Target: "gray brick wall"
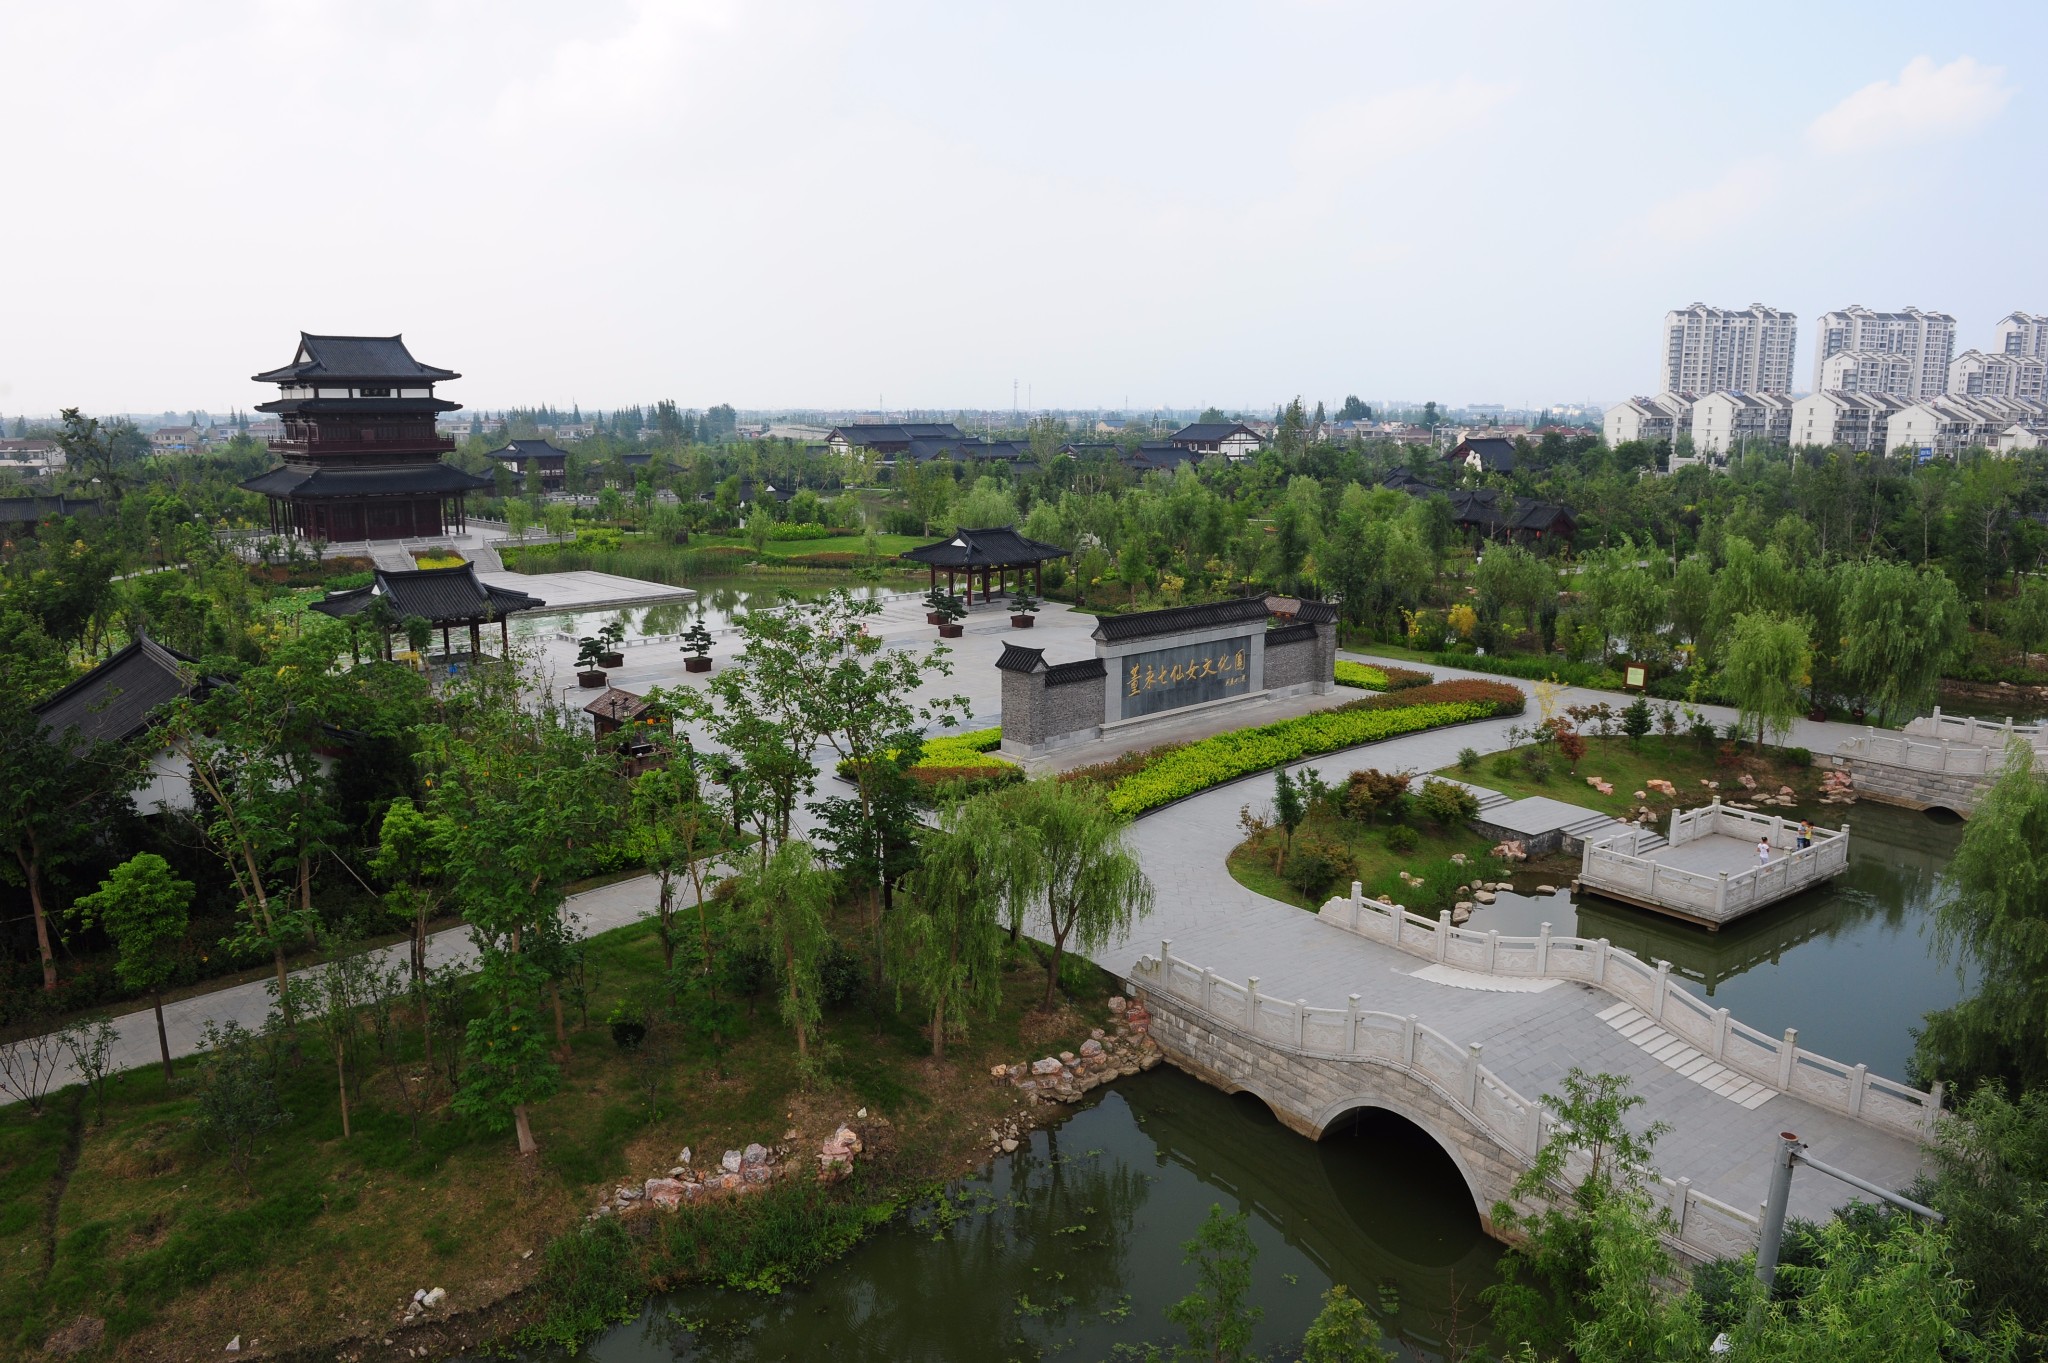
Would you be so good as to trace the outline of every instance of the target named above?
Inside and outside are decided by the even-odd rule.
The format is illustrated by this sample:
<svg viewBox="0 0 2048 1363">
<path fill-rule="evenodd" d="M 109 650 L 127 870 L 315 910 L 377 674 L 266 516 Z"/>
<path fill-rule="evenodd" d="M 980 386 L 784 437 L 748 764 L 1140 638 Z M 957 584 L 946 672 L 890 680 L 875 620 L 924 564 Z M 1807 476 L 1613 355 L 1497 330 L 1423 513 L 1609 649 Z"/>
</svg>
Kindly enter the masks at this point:
<svg viewBox="0 0 2048 1363">
<path fill-rule="evenodd" d="M 1002 683 L 1002 725 L 1004 750 L 1015 752 L 1032 752 L 1058 745 L 1063 739 L 1073 741 L 1099 733 L 1106 700 L 1106 678 L 1098 677 L 1049 688 L 1045 671 L 1030 673 L 1004 671 Z"/>
<path fill-rule="evenodd" d="M 1265 650 L 1264 683 L 1269 693 L 1295 688 L 1310 688 L 1316 678 L 1316 666 L 1319 640 L 1310 639 L 1276 645 L 1268 643 Z"/>
</svg>

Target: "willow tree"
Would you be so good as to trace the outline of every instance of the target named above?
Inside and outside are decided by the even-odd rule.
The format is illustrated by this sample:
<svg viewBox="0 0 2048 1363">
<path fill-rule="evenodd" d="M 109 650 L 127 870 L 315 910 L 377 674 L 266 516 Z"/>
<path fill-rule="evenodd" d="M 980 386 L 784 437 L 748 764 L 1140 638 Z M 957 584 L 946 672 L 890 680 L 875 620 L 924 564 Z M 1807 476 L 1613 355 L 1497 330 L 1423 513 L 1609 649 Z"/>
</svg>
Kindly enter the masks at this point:
<svg viewBox="0 0 2048 1363">
<path fill-rule="evenodd" d="M 1006 802 L 1007 815 L 1035 842 L 1050 947 L 1044 1008 L 1051 1009 L 1055 1003 L 1063 954 L 1070 948 L 1091 952 L 1126 934 L 1153 907 L 1152 885 L 1123 839 L 1124 823 L 1110 810 L 1102 793 L 1090 787 L 1048 779 L 1028 782 L 1013 791 Z"/>
<path fill-rule="evenodd" d="M 1740 723 L 1745 729 L 1753 725 L 1760 744 L 1768 733 L 1783 735 L 1801 711 L 1804 688 L 1809 684 L 1812 656 L 1806 624 L 1798 617 L 1759 611 L 1736 616 L 1720 647 L 1721 665 L 1719 676 L 1721 687 L 1737 705 Z"/>
<path fill-rule="evenodd" d="M 809 843 L 795 838 L 784 841 L 762 865 L 742 876 L 738 889 L 743 934 L 767 954 L 775 974 L 783 1020 L 795 1033 L 800 1065 L 809 1063 L 811 1035 L 821 1017 L 820 967 L 830 941 L 825 915 L 831 899 L 832 874 L 819 864 Z"/>
<path fill-rule="evenodd" d="M 1003 907 L 1033 894 L 1040 876 L 1036 835 L 1013 821 L 1000 792 L 991 792 L 960 803 L 943 812 L 938 827 L 922 840 L 920 865 L 907 884 L 908 896 L 891 915 L 890 940 L 899 1007 L 907 990 L 927 1009 L 934 1058 L 944 1061 L 947 1035 L 965 1033 L 967 1018 L 975 1011 L 992 1014 L 1000 1001 L 1000 969 L 1004 946 Z"/>
</svg>

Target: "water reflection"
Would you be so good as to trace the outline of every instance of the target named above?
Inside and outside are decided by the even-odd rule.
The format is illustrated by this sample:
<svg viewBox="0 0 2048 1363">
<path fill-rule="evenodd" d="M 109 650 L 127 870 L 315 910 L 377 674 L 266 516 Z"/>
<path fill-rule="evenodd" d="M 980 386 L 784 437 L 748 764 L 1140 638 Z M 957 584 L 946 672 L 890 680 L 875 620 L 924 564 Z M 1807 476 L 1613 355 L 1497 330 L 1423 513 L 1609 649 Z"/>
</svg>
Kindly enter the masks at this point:
<svg viewBox="0 0 2048 1363">
<path fill-rule="evenodd" d="M 695 597 L 643 606 L 558 612 L 518 618 L 513 624 L 514 634 L 551 633 L 576 638 L 594 634 L 605 624 L 618 623 L 627 639 L 675 637 L 700 620 L 713 632 L 730 627 L 743 609 L 761 609 L 795 601 L 818 600 L 833 590 L 846 590 L 861 598 L 896 595 L 898 589 L 858 583 L 838 583 L 766 577 L 737 577 L 722 579 L 704 579 L 692 584 Z"/>
<path fill-rule="evenodd" d="M 1947 892 L 1940 879 L 1960 840 L 1962 824 L 1952 817 L 1860 803 L 1846 811 L 1852 834 L 1849 869 L 1833 881 L 1713 932 L 1593 896 L 1503 894 L 1499 903 L 1476 912 L 1469 926 L 1512 934 L 1534 933 L 1544 920 L 1557 932 L 1606 939 L 1646 960 L 1670 960 L 1675 974 L 1740 1020 L 1773 1034 L 1795 1026 L 1801 1045 L 1848 1063 L 1864 1063 L 1886 1077 L 1905 1078 L 1914 1030 L 1926 1012 L 1951 1005 L 1967 990 L 1972 976 L 1943 963 L 1935 949 L 1933 914 Z"/>
<path fill-rule="evenodd" d="M 1193 1286 L 1181 1252 L 1212 1204 L 1250 1212 L 1258 1253 L 1253 1296 L 1266 1313 L 1256 1340 L 1260 1350 L 1297 1342 L 1331 1282 L 1345 1282 L 1377 1313 L 1410 1358 L 1437 1358 L 1447 1328 L 1468 1334 L 1499 1249 L 1485 1237 L 1457 1169 L 1426 1135 L 1387 1113 L 1363 1113 L 1316 1144 L 1283 1129 L 1256 1101 L 1230 1098 L 1164 1068 L 1126 1083 L 950 1192 L 945 1207 L 927 1206 L 899 1221 L 807 1285 L 770 1299 L 708 1289 L 675 1294 L 591 1346 L 587 1356 L 608 1363 L 769 1359 L 944 1360 L 1067 1357 L 1096 1360 L 1169 1333 L 1161 1312 Z"/>
</svg>

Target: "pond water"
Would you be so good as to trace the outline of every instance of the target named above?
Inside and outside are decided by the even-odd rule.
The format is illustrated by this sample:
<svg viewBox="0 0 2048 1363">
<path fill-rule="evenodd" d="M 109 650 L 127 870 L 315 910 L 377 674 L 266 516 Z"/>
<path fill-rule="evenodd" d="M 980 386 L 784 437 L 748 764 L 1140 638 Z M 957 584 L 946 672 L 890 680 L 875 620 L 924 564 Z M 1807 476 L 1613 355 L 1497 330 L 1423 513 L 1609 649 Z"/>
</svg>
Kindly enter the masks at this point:
<svg viewBox="0 0 2048 1363">
<path fill-rule="evenodd" d="M 1955 818 L 1866 803 L 1828 812 L 1830 823 L 1845 812 L 1852 832 L 1849 870 L 1826 884 L 1714 932 L 1600 898 L 1503 893 L 1496 904 L 1475 910 L 1468 928 L 1532 935 L 1547 920 L 1555 932 L 1606 939 L 1646 960 L 1670 960 L 1676 977 L 1742 1021 L 1773 1035 L 1796 1026 L 1801 1046 L 1848 1064 L 1863 1063 L 1885 1077 L 1905 1080 L 1913 1032 L 1926 1012 L 1951 1005 L 1970 988 L 1970 976 L 1943 962 L 1935 945 L 1934 910 L 1947 892 L 1939 881 L 1960 840 L 1963 825 Z"/>
<path fill-rule="evenodd" d="M 572 639 L 595 633 L 602 625 L 616 621 L 625 627 L 624 639 L 675 637 L 700 620 L 714 633 L 731 627 L 742 609 L 760 609 L 790 601 L 818 600 L 835 590 L 848 590 L 858 597 L 885 601 L 904 594 L 906 588 L 792 575 L 788 577 L 759 576 L 703 579 L 691 585 L 697 596 L 674 602 L 637 606 L 542 613 L 519 617 L 512 622 L 512 632 L 519 637 L 560 634 Z"/>
<path fill-rule="evenodd" d="M 928 1205 L 898 1219 L 809 1283 L 771 1298 L 723 1290 L 689 1290 L 651 1301 L 641 1316 L 594 1341 L 582 1357 L 607 1363 L 828 1358 L 896 1363 L 1036 1358 L 1111 1359 L 1145 1343 L 1176 1338 L 1162 1311 L 1194 1287 L 1182 1250 L 1213 1204 L 1248 1213 L 1258 1252 L 1252 1299 L 1265 1313 L 1255 1341 L 1259 1352 L 1297 1343 L 1331 1283 L 1344 1283 L 1368 1305 L 1407 1359 L 1440 1359 L 1447 1331 L 1469 1344 L 1500 1248 L 1485 1236 L 1460 1175 L 1430 1138 L 1400 1118 L 1371 1111 L 1313 1143 L 1283 1128 L 1256 1099 L 1226 1096 L 1165 1066 L 1098 1092 L 1098 1100 L 949 1190 L 950 1218 Z"/>
</svg>

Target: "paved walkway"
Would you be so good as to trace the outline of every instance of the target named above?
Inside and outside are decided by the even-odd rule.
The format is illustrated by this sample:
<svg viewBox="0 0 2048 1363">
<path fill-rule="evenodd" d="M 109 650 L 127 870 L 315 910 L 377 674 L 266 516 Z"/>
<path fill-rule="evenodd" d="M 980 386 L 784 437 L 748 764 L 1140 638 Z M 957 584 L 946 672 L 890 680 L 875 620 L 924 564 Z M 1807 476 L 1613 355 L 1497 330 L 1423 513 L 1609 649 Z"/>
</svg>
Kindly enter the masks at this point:
<svg viewBox="0 0 2048 1363">
<path fill-rule="evenodd" d="M 1568 1067 L 1625 1074 L 1647 1101 L 1638 1114 L 1673 1127 L 1658 1145 L 1660 1171 L 1740 1209 L 1755 1210 L 1764 1198 L 1774 1138 L 1783 1129 L 1797 1132 L 1818 1157 L 1886 1185 L 1903 1188 L 1920 1168 L 1915 1143 L 1780 1094 L 1751 1108 L 1707 1089 L 1659 1062 L 1599 1016 L 1618 1001 L 1606 992 L 1572 982 L 1533 993 L 1468 989 L 1417 977 L 1425 961 L 1322 922 L 1312 914 L 1254 893 L 1232 880 L 1223 859 L 1240 839 L 1239 809 L 1266 798 L 1270 780 L 1255 777 L 1207 792 L 1138 821 L 1130 837 L 1156 888 L 1155 912 L 1128 938 L 1094 955 L 1098 965 L 1128 978 L 1139 955 L 1158 954 L 1160 939 L 1171 939 L 1174 957 L 1238 981 L 1255 974 L 1263 996 L 1341 1010 L 1354 992 L 1365 1009 L 1409 1015 L 1462 1042 L 1480 1042 L 1483 1062 L 1526 1097 L 1556 1091 Z M 1500 751 L 1508 728 L 1528 721 L 1503 719 L 1410 735 L 1300 763 L 1333 777 L 1366 761 L 1382 769 L 1427 771 L 1453 763 L 1461 747 Z M 1793 1211 L 1823 1218 L 1849 1191 L 1811 1173 L 1794 1181 Z M 1793 739 L 1824 751 L 1854 726 L 1808 724 Z M 1612 695 L 1572 690 L 1561 703 L 1578 704 Z"/>
</svg>

